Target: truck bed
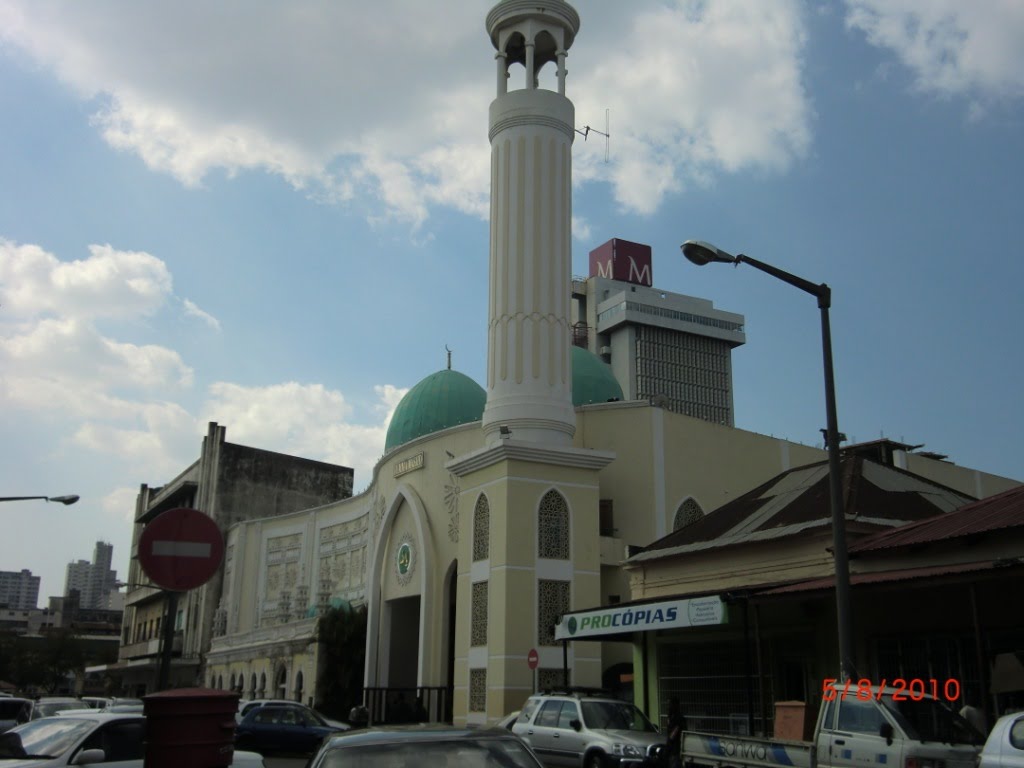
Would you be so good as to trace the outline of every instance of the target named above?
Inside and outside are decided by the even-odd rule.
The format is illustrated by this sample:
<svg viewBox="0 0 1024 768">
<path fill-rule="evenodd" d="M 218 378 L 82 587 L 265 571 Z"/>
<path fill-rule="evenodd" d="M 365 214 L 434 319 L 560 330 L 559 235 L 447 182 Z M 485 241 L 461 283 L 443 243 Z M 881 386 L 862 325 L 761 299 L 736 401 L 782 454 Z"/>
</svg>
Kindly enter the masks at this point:
<svg viewBox="0 0 1024 768">
<path fill-rule="evenodd" d="M 811 742 L 716 734 L 688 731 L 682 735 L 682 760 L 684 765 L 703 766 L 718 768 L 723 766 L 754 767 L 776 766 L 780 767 L 811 768 L 815 765 L 815 745 Z"/>
</svg>

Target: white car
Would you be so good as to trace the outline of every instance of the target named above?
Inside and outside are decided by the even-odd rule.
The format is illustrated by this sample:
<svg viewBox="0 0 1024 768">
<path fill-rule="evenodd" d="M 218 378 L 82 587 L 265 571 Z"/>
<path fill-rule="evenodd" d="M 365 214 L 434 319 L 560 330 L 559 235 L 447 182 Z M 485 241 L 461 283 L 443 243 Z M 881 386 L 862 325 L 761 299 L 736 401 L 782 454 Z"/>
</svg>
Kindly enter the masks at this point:
<svg viewBox="0 0 1024 768">
<path fill-rule="evenodd" d="M 1024 768 L 1024 711 L 1002 716 L 996 723 L 987 739 L 979 758 L 979 768 Z"/>
<path fill-rule="evenodd" d="M 73 713 L 31 721 L 0 735 L 0 764 L 5 768 L 36 768 L 94 764 L 102 763 L 103 768 L 143 768 L 145 748 L 144 744 L 145 718 L 137 714 Z M 232 765 L 241 768 L 266 768 L 262 757 L 255 753 L 235 751 Z"/>
</svg>

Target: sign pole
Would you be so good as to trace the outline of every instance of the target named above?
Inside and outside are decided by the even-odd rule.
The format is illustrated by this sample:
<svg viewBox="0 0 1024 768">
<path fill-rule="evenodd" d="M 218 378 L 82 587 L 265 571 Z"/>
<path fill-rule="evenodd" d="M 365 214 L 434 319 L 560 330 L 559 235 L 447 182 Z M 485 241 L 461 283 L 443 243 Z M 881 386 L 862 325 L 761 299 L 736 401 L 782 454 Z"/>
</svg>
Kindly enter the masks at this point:
<svg viewBox="0 0 1024 768">
<path fill-rule="evenodd" d="M 172 654 L 179 593 L 175 591 L 165 591 L 167 614 L 165 615 L 162 635 L 159 674 L 157 685 L 157 691 L 167 690 L 170 686 L 170 670 Z"/>
</svg>

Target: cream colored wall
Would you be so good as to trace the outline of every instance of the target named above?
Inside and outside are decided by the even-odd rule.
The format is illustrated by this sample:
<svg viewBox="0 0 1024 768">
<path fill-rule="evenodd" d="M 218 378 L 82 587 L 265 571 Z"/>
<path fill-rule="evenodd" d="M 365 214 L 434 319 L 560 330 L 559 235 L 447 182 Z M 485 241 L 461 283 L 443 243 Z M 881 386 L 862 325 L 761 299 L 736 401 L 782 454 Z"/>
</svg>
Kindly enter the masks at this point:
<svg viewBox="0 0 1024 768">
<path fill-rule="evenodd" d="M 455 695 L 456 722 L 477 723 L 496 720 L 520 706 L 533 689 L 533 674 L 526 663 L 529 650 L 537 648 L 541 668 L 562 669 L 562 646 L 539 646 L 537 593 L 539 579 L 570 581 L 570 609 L 597 604 L 601 598 L 598 522 L 599 490 L 595 471 L 505 460 L 464 478 L 463 497 L 468 516 L 481 492 L 486 494 L 490 513 L 489 559 L 471 563 L 472 526 L 468 525 L 460 559 L 457 616 Z M 541 498 L 554 488 L 566 499 L 570 520 L 570 560 L 538 560 L 538 515 Z M 599 685 L 602 666 L 598 644 L 577 642 L 572 649 L 570 663 L 573 684 Z M 488 581 L 488 633 L 486 646 L 470 647 L 472 583 Z M 469 712 L 469 670 L 486 668 L 488 692 L 485 713 Z"/>
<path fill-rule="evenodd" d="M 904 455 L 907 470 L 977 498 L 984 498 L 1020 485 L 1019 481 L 956 465 L 950 462 L 931 459 L 913 453 Z"/>
</svg>

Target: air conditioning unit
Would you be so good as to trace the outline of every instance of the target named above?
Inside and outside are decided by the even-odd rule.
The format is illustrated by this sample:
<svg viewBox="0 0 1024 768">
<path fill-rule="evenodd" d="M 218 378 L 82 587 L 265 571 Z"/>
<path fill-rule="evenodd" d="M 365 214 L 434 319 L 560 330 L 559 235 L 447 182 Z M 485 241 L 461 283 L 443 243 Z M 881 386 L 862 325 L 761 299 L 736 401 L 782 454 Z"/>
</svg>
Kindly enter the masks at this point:
<svg viewBox="0 0 1024 768">
<path fill-rule="evenodd" d="M 612 352 L 611 348 L 608 346 L 603 346 L 599 348 L 599 355 L 604 356 L 611 356 Z"/>
</svg>

